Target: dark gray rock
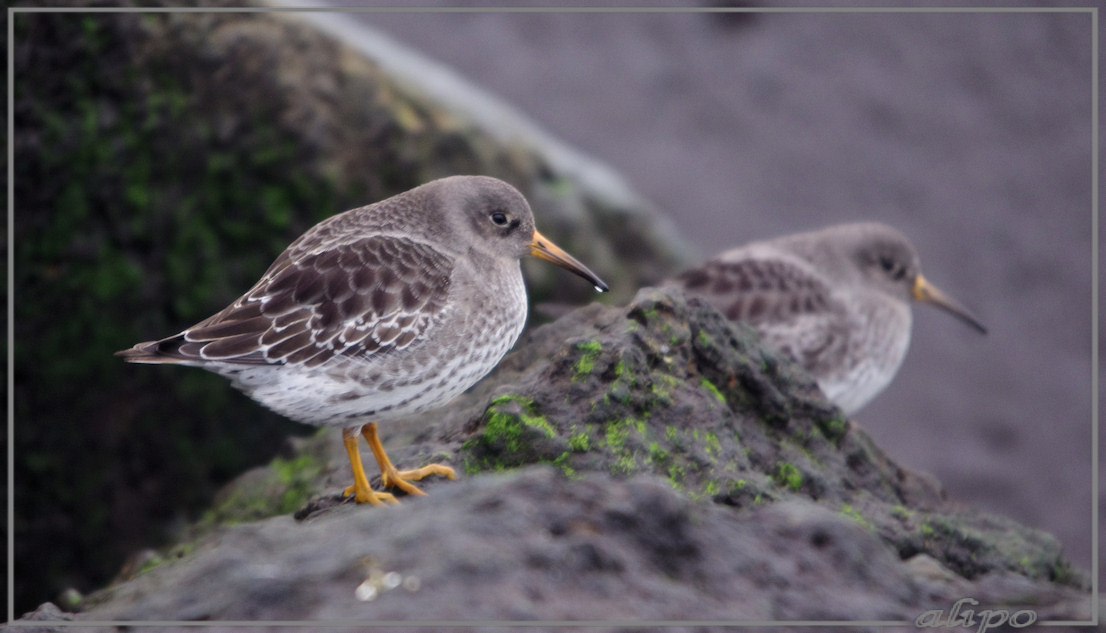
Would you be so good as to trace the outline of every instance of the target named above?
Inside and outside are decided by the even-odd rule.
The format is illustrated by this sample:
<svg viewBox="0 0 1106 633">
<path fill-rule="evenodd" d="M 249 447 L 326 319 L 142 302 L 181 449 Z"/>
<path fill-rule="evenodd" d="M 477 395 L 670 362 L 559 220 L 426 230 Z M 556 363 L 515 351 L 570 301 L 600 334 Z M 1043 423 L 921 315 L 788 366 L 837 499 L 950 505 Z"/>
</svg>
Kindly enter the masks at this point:
<svg viewBox="0 0 1106 633">
<path fill-rule="evenodd" d="M 586 306 L 529 333 L 493 375 L 432 418 L 391 425 L 385 441 L 398 465 L 444 460 L 464 470 L 459 482 L 426 481 L 427 498 L 404 498 L 400 508 L 359 507 L 334 497 L 350 476 L 337 436 L 329 432 L 302 442 L 292 457 L 243 477 L 228 489 L 207 522 L 133 576 L 89 597 L 77 620 L 543 621 L 548 620 L 839 620 L 912 622 L 928 611 L 948 609 L 960 598 L 974 598 L 981 609 L 1032 610 L 1038 619 L 1086 619 L 1090 604 L 1085 580 L 1070 568 L 1054 538 L 1005 520 L 948 504 L 936 483 L 898 467 L 822 396 L 796 364 L 763 351 L 751 329 L 730 324 L 712 306 L 670 290 L 643 289 L 627 307 Z M 280 485 L 294 469 L 306 473 L 297 489 L 325 491 L 291 517 Z"/>
<path fill-rule="evenodd" d="M 704 500 L 692 501 L 659 478 L 644 475 L 621 480 L 593 472 L 572 480 L 552 466 L 532 466 L 506 473 L 480 475 L 435 490 L 433 499 L 414 500 L 385 512 L 347 505 L 299 523 L 286 516 L 217 529 L 196 543 L 193 553 L 99 594 L 76 620 L 325 620 L 335 622 L 432 621 L 588 621 L 871 620 L 911 622 L 928 609 L 946 609 L 963 595 L 995 599 L 1013 612 L 1010 595 L 1035 596 L 1032 608 L 1041 614 L 1079 612 L 1080 592 L 1023 578 L 1015 594 L 1000 583 L 935 580 L 903 561 L 877 536 L 854 521 L 810 501 L 796 500 L 761 505 L 742 512 Z M 707 625 L 679 629 L 711 630 Z M 168 626 L 163 631 L 192 629 Z M 600 630 L 619 630 L 609 623 Z"/>
<path fill-rule="evenodd" d="M 573 480 L 551 467 L 529 467 L 512 473 L 475 476 L 458 485 L 435 488 L 433 501 L 407 503 L 393 512 L 370 512 L 348 505 L 298 524 L 286 516 L 219 530 L 197 544 L 196 554 L 157 569 L 96 598 L 104 601 L 80 616 L 101 619 L 147 619 L 152 612 L 168 619 L 420 619 L 429 620 L 760 619 L 881 618 L 913 608 L 919 593 L 902 571 L 906 568 L 877 539 L 855 523 L 811 503 L 767 504 L 744 515 L 705 501 L 693 502 L 657 478 L 637 477 L 622 481 L 594 472 Z M 354 590 L 376 569 L 418 579 L 419 589 L 382 591 L 372 602 L 357 601 Z M 811 600 L 806 583 L 794 582 L 799 569 L 837 599 Z M 890 578 L 899 582 L 891 593 L 877 587 Z M 784 554 L 801 551 L 801 561 Z"/>
<path fill-rule="evenodd" d="M 444 437 L 460 444 L 456 459 L 470 473 L 540 462 L 555 464 L 569 475 L 582 471 L 601 471 L 617 477 L 646 472 L 666 479 L 672 487 L 694 498 L 707 498 L 739 509 L 796 497 L 812 500 L 880 535 L 903 559 L 924 552 L 968 579 L 1001 569 L 1035 578 L 1079 585 L 1084 581 L 1063 557 L 1056 539 L 999 517 L 972 512 L 945 501 L 940 485 L 894 464 L 865 433 L 828 403 L 807 374 L 791 361 L 762 349 L 752 329 L 730 323 L 709 304 L 666 290 L 645 289 L 624 309 L 591 305 L 531 333 L 488 383 L 472 395 L 488 404 L 478 419 L 469 419 L 458 429 L 447 420 Z"/>
<path fill-rule="evenodd" d="M 73 616 L 47 603 L 25 619 L 44 623 L 40 630 L 80 630 L 48 624 L 59 620 L 388 619 L 889 619 L 906 621 L 970 595 L 985 608 L 1031 608 L 1042 619 L 1087 619 L 1090 600 L 1051 536 L 947 502 L 937 482 L 901 468 L 825 401 L 805 373 L 759 348 L 751 332 L 678 295 L 644 291 L 625 308 L 585 307 L 526 335 L 494 375 L 439 413 L 386 426 L 384 440 L 397 464 L 449 461 L 463 472 L 461 482 L 426 482 L 429 498 L 405 499 L 402 508 L 357 508 L 333 496 L 349 481 L 348 465 L 334 431 L 291 441 L 285 454 L 224 488 L 207 514 L 164 549 L 140 551 L 107 589 L 66 603 Z M 16 20 L 16 135 L 18 339 L 37 343 L 17 347 L 17 483 L 49 482 L 46 489 L 17 489 L 17 569 L 82 579 L 76 564 L 154 532 L 148 524 L 182 512 L 171 503 L 196 490 L 216 459 L 194 453 L 199 445 L 237 456 L 254 442 L 226 440 L 235 417 L 267 436 L 257 408 L 242 399 L 237 413 L 216 395 L 230 392 L 221 381 L 167 373 L 148 381 L 123 375 L 109 353 L 146 335 L 190 323 L 239 293 L 293 236 L 322 215 L 396 192 L 438 175 L 478 171 L 509 179 L 529 194 L 545 232 L 614 282 L 617 301 L 686 260 L 685 250 L 646 204 L 594 190 L 593 169 L 569 174 L 562 154 L 486 134 L 484 127 L 409 90 L 371 61 L 293 19 L 272 14 L 20 15 Z M 559 271 L 534 268 L 529 280 L 537 298 L 571 305 L 591 295 L 582 284 L 564 284 Z M 58 313 L 80 327 L 56 328 Z"/>
<path fill-rule="evenodd" d="M 15 556 L 20 573 L 15 602 L 26 610 L 72 586 L 85 592 L 105 583 L 129 551 L 165 542 L 167 531 L 209 507 L 214 491 L 244 470 L 272 459 L 285 437 L 306 429 L 260 408 L 205 371 L 128 368 L 112 353 L 137 341 L 175 332 L 217 311 L 250 287 L 291 240 L 325 216 L 391 196 L 437 177 L 461 173 L 482 173 L 509 180 L 528 196 L 542 232 L 596 270 L 612 285 L 611 300 L 626 300 L 640 287 L 687 261 L 687 249 L 658 212 L 614 185 L 615 193 L 562 168 L 567 164 L 593 171 L 587 163 L 564 161 L 562 148 L 535 138 L 505 140 L 403 82 L 375 62 L 291 13 L 235 12 L 84 13 L 78 0 L 69 12 L 13 14 L 14 194 L 20 201 L 14 220 L 15 339 L 35 342 L 15 350 Z M 595 294 L 586 283 L 566 283 L 562 272 L 536 261 L 526 266 L 530 296 L 537 301 L 576 305 Z M 209 7 L 243 6 L 224 0 L 200 4 Z"/>
<path fill-rule="evenodd" d="M 856 418 L 899 463 L 934 473 L 954 497 L 1056 534 L 1077 567 L 1091 570 L 1092 509 L 1106 507 L 1106 490 L 1092 462 L 1093 393 L 1092 294 L 1096 232 L 1087 229 L 1094 193 L 1092 116 L 1094 25 L 1090 10 L 1059 13 L 1035 0 L 1012 0 L 975 13 L 946 10 L 841 14 L 825 10 L 829 3 L 802 2 L 806 9 L 781 15 L 766 3 L 740 14 L 653 12 L 635 15 L 562 12 L 495 12 L 471 17 L 439 12 L 347 14 L 347 21 L 384 32 L 515 105 L 558 137 L 612 162 L 635 188 L 666 210 L 706 256 L 752 240 L 861 219 L 886 221 L 904 231 L 917 247 L 928 277 L 978 311 L 991 332 L 981 339 L 928 308 L 915 309 L 914 337 L 906 361 L 893 383 Z M 1106 569 L 1106 548 L 1097 548 L 1099 569 Z M 425 0 L 429 6 L 448 6 L 454 0 Z M 285 6 L 301 6 L 305 0 L 282 0 Z M 350 39 L 366 36 L 350 27 Z"/>
</svg>

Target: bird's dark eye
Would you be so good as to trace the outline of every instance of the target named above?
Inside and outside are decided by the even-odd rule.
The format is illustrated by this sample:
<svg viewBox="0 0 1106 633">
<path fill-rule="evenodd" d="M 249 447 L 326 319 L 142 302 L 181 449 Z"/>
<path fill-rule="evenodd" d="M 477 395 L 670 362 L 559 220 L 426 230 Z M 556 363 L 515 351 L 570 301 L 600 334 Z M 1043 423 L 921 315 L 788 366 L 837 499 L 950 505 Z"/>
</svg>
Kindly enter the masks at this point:
<svg viewBox="0 0 1106 633">
<path fill-rule="evenodd" d="M 504 226 L 508 224 L 508 217 L 505 213 L 498 211 L 491 213 L 490 217 L 493 223 L 499 226 Z"/>
<path fill-rule="evenodd" d="M 879 265 L 891 278 L 897 281 L 902 279 L 905 274 L 905 268 L 902 266 L 891 257 L 883 256 L 879 258 Z"/>
</svg>

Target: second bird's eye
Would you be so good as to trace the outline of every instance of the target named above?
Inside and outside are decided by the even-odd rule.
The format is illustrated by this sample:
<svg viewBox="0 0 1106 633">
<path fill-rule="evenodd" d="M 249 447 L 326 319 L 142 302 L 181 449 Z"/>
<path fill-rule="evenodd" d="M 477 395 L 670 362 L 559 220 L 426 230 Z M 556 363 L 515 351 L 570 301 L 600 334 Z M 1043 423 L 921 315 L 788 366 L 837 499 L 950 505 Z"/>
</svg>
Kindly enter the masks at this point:
<svg viewBox="0 0 1106 633">
<path fill-rule="evenodd" d="M 894 280 L 901 280 L 905 274 L 905 269 L 890 257 L 881 257 L 879 262 L 884 271 L 888 273 Z"/>
</svg>

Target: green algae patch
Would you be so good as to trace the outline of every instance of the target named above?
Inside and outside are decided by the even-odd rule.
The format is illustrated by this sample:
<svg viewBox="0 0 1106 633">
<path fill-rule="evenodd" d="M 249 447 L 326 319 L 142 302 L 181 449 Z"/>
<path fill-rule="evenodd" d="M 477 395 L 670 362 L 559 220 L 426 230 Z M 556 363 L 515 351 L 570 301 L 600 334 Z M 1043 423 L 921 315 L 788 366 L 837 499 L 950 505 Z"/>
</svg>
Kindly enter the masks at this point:
<svg viewBox="0 0 1106 633">
<path fill-rule="evenodd" d="M 847 503 L 843 503 L 838 512 L 841 516 L 848 518 L 869 531 L 875 531 L 876 527 L 873 523 L 862 515 L 861 512 Z"/>
<path fill-rule="evenodd" d="M 773 475 L 773 479 L 779 486 L 784 487 L 794 492 L 799 491 L 803 480 L 802 475 L 796 466 L 788 462 L 781 462 L 777 464 L 776 472 Z"/>
<path fill-rule="evenodd" d="M 838 441 L 845 436 L 848 430 L 848 419 L 839 413 L 833 417 L 815 420 L 815 428 L 819 429 L 826 438 L 834 442 Z"/>
<path fill-rule="evenodd" d="M 724 405 L 727 403 L 725 396 L 711 381 L 704 377 L 700 377 L 700 386 L 710 392 L 718 402 Z"/>
<path fill-rule="evenodd" d="M 658 442 L 654 441 L 649 443 L 648 454 L 648 465 L 662 468 L 666 465 L 671 462 L 671 457 L 669 452 L 661 448 Z"/>
<path fill-rule="evenodd" d="M 585 341 L 577 344 L 574 348 L 583 352 L 575 365 L 575 375 L 572 381 L 578 381 L 590 375 L 594 369 L 595 363 L 602 349 L 602 344 L 597 341 Z"/>
<path fill-rule="evenodd" d="M 722 449 L 721 444 L 716 434 L 712 432 L 708 431 L 704 433 L 704 449 L 709 456 L 716 459 L 720 457 Z"/>
<path fill-rule="evenodd" d="M 590 442 L 590 436 L 585 432 L 581 432 L 571 435 L 568 439 L 569 448 L 574 452 L 586 452 L 589 450 Z"/>
<path fill-rule="evenodd" d="M 495 398 L 486 412 L 486 432 L 491 438 L 503 438 L 512 450 L 518 450 L 522 426 L 542 432 L 548 438 L 556 437 L 556 432 L 544 416 L 536 413 L 537 409 L 532 400 L 519 396 L 511 395 Z M 518 404 L 522 406 L 522 412 L 506 411 L 501 410 L 500 405 Z"/>
<path fill-rule="evenodd" d="M 676 445 L 678 441 L 678 431 L 676 427 L 669 425 L 665 427 L 665 439 L 668 443 Z"/>
<path fill-rule="evenodd" d="M 616 378 L 622 378 L 628 374 L 625 361 L 621 359 L 616 363 L 614 370 Z"/>
<path fill-rule="evenodd" d="M 610 466 L 610 473 L 618 475 L 628 475 L 636 472 L 650 461 L 644 449 L 648 440 L 647 433 L 647 425 L 645 419 L 631 416 L 608 422 L 604 433 L 598 443 L 600 448 L 605 449 L 612 459 Z"/>
<path fill-rule="evenodd" d="M 667 328 L 645 318 L 646 309 L 631 308 L 628 317 L 641 324 L 625 344 L 610 333 L 630 329 L 590 316 L 575 339 L 552 324 L 546 347 L 529 357 L 550 359 L 550 367 L 511 376 L 512 393 L 491 400 L 456 458 L 468 472 L 496 471 L 537 463 L 552 465 L 571 479 L 595 471 L 619 479 L 645 474 L 659 477 L 683 496 L 745 510 L 795 497 L 810 498 L 892 544 L 902 557 L 924 552 L 968 578 L 997 567 L 1039 577 L 1076 578 L 1047 542 L 1035 540 L 1008 526 L 976 519 L 952 522 L 904 504 L 913 495 L 925 499 L 933 494 L 924 481 L 902 477 L 871 439 L 826 402 L 806 376 L 792 375 L 787 364 L 772 364 L 773 376 L 757 375 L 759 356 L 738 354 L 730 346 L 745 344 L 724 330 L 686 329 L 683 312 L 660 310 L 655 317 L 676 321 Z M 991 545 L 984 537 L 997 531 L 1009 540 Z M 688 338 L 676 347 L 669 343 L 674 333 Z M 802 389 L 796 397 L 787 391 L 791 383 Z"/>
<path fill-rule="evenodd" d="M 532 463 L 553 463 L 567 466 L 567 455 L 571 446 L 559 436 L 556 430 L 532 399 L 514 394 L 508 394 L 493 399 L 485 411 L 477 434 L 464 441 L 461 448 L 466 473 L 497 471 Z"/>
<path fill-rule="evenodd" d="M 275 458 L 266 466 L 249 471 L 219 493 L 212 507 L 204 515 L 200 523 L 200 529 L 217 525 L 228 525 L 259 520 L 274 516 L 293 513 L 322 491 L 318 486 L 324 466 L 315 455 L 305 453 L 291 459 Z"/>
</svg>

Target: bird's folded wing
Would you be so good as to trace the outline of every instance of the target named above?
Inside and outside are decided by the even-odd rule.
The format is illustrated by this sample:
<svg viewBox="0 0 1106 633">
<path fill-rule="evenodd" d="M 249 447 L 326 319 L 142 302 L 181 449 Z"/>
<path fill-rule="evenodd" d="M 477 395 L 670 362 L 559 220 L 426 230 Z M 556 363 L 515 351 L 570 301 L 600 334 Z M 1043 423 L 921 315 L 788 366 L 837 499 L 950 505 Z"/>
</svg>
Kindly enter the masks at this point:
<svg viewBox="0 0 1106 633">
<path fill-rule="evenodd" d="M 783 259 L 750 258 L 733 260 L 713 260 L 698 268 L 689 270 L 674 278 L 674 283 L 692 293 L 706 299 L 729 319 L 752 325 L 771 348 L 791 356 L 810 369 L 816 368 L 823 358 L 833 357 L 834 350 L 848 345 L 847 332 L 843 328 L 845 318 L 843 308 L 824 282 L 800 266 Z"/>
<path fill-rule="evenodd" d="M 411 239 L 391 236 L 371 236 L 316 252 L 285 251 L 252 289 L 227 308 L 174 337 L 155 342 L 158 354 L 179 359 L 244 364 L 291 363 L 314 367 L 337 355 L 366 360 L 377 354 L 405 348 L 431 328 L 445 306 L 451 280 L 452 260 L 429 246 Z"/>
</svg>

